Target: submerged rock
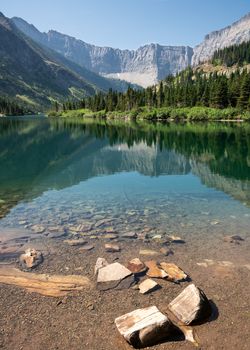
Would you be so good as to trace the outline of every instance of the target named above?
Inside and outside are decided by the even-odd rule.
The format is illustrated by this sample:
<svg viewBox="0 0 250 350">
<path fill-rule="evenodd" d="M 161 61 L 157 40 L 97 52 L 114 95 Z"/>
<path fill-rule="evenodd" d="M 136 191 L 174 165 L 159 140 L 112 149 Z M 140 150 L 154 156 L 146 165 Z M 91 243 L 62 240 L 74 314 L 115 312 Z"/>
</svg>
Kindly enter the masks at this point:
<svg viewBox="0 0 250 350">
<path fill-rule="evenodd" d="M 139 289 L 139 290 L 141 294 L 145 294 L 153 291 L 159 288 L 160 287 L 158 283 L 151 279 L 148 279 L 144 280 L 141 284 L 140 282 Z"/>
<path fill-rule="evenodd" d="M 167 239 L 172 243 L 185 243 L 185 240 L 178 236 L 177 236 L 171 235 L 173 236 L 167 236 Z"/>
<path fill-rule="evenodd" d="M 241 244 L 239 243 L 245 240 L 240 236 L 238 235 L 233 235 L 231 236 L 226 236 L 222 239 L 226 242 L 238 244 Z"/>
<path fill-rule="evenodd" d="M 135 239 L 139 236 L 136 235 L 138 234 L 134 232 L 128 232 L 123 234 L 122 233 L 121 238 L 130 239 Z"/>
<path fill-rule="evenodd" d="M 186 280 L 188 276 L 176 265 L 172 263 L 161 262 L 160 265 L 162 268 L 167 274 L 167 279 L 174 282 L 178 282 Z"/>
<path fill-rule="evenodd" d="M 147 274 L 147 276 L 154 278 L 164 278 L 168 277 L 168 274 L 163 270 L 158 267 L 156 261 L 152 260 L 150 261 L 145 262 L 146 267 L 147 265 L 148 270 L 146 274 Z"/>
<path fill-rule="evenodd" d="M 160 255 L 160 253 L 156 251 L 148 249 L 141 249 L 139 252 L 140 256 L 141 255 L 153 256 Z"/>
<path fill-rule="evenodd" d="M 43 262 L 43 257 L 42 253 L 34 249 L 27 249 L 24 254 L 21 255 L 19 259 L 20 264 L 22 268 L 26 269 L 30 269 L 35 267 L 39 265 L 39 264 Z"/>
<path fill-rule="evenodd" d="M 86 240 L 82 239 L 67 239 L 69 240 L 65 240 L 62 242 L 66 243 L 71 246 L 78 246 L 85 245 L 87 243 Z"/>
<path fill-rule="evenodd" d="M 168 317 L 161 313 L 156 306 L 152 306 L 142 309 L 138 309 L 124 315 L 115 319 L 115 323 L 118 330 L 120 334 L 124 337 L 127 342 L 136 348 L 140 348 L 155 345 L 160 342 L 166 339 L 171 333 L 174 327 Z"/>
<path fill-rule="evenodd" d="M 83 245 L 83 246 L 79 248 L 79 251 L 89 251 L 93 249 L 94 249 L 94 245 L 90 244 L 85 244 L 87 245 Z"/>
<path fill-rule="evenodd" d="M 191 284 L 182 291 L 168 306 L 168 308 L 173 315 L 184 324 L 188 325 L 194 322 L 201 322 L 210 317 L 212 311 L 211 306 L 204 292 L 193 284 Z"/>
<path fill-rule="evenodd" d="M 36 233 L 43 233 L 45 231 L 45 227 L 41 225 L 37 225 L 39 224 L 35 225 L 34 224 L 31 228 L 33 232 L 34 231 Z"/>
<path fill-rule="evenodd" d="M 120 252 L 121 249 L 120 249 L 119 245 L 115 244 L 105 244 L 105 251 L 108 252 L 112 253 L 116 252 Z"/>
<path fill-rule="evenodd" d="M 166 247 L 162 247 L 160 250 L 161 253 L 166 256 L 173 255 L 174 253 L 175 252 L 171 249 Z"/>
</svg>

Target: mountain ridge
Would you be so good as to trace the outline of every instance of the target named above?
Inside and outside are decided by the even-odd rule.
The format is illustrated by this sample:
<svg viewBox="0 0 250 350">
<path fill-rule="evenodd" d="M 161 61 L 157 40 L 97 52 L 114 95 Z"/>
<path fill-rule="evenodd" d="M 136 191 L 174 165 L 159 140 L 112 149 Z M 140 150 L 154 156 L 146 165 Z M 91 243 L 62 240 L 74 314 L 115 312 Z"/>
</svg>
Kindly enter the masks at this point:
<svg viewBox="0 0 250 350">
<path fill-rule="evenodd" d="M 11 19 L 17 26 L 22 31 L 27 35 L 31 36 L 32 39 L 40 42 L 63 55 L 74 62 L 108 78 L 123 79 L 131 83 L 135 83 L 145 87 L 156 83 L 167 75 L 174 74 L 190 65 L 193 52 L 192 48 L 188 46 L 165 46 L 158 44 L 150 44 L 141 46 L 135 50 L 127 50 L 115 49 L 111 47 L 103 47 L 92 45 L 81 40 L 54 30 L 50 30 L 46 33 L 42 33 L 33 25 L 20 18 L 15 17 Z"/>
</svg>

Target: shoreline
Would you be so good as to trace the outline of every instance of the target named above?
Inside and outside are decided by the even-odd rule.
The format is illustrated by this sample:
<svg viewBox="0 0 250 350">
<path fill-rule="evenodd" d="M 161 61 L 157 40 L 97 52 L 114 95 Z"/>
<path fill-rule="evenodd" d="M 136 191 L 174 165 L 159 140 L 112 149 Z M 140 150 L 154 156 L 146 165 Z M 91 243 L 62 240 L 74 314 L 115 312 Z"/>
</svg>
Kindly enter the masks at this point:
<svg viewBox="0 0 250 350">
<path fill-rule="evenodd" d="M 91 280 L 92 286 L 78 293 L 58 298 L 42 296 L 36 293 L 30 293 L 23 289 L 18 287 L 2 284 L 0 290 L 0 307 L 2 314 L 0 321 L 2 333 L 0 344 L 6 350 L 23 348 L 28 349 L 36 345 L 36 350 L 59 348 L 63 350 L 67 350 L 71 347 L 75 349 L 101 350 L 132 349 L 119 334 L 114 323 L 115 318 L 139 308 L 156 305 L 160 310 L 164 310 L 169 302 L 190 284 L 194 283 L 204 291 L 212 304 L 214 312 L 209 321 L 194 327 L 199 339 L 200 346 L 204 349 L 234 350 L 236 348 L 247 350 L 248 324 L 249 315 L 246 306 L 249 302 L 248 280 L 249 268 L 245 267 L 249 245 L 248 239 L 239 245 L 221 242 L 221 238 L 209 240 L 203 245 L 192 237 L 183 244 L 171 244 L 174 255 L 143 256 L 138 254 L 140 249 L 152 249 L 158 252 L 161 246 L 158 242 L 126 241 L 119 241 L 121 251 L 116 253 L 108 253 L 104 251 L 104 241 L 100 240 L 94 241 L 94 249 L 81 252 L 81 248 L 68 246 L 61 240 L 47 239 L 42 242 L 37 239 L 33 241 L 33 246 L 42 248 L 41 243 L 47 251 L 44 262 L 31 272 L 41 273 L 67 275 L 71 274 L 85 276 Z M 143 261 L 152 260 L 172 262 L 178 265 L 190 276 L 191 281 L 177 284 L 160 279 L 156 279 L 162 288 L 154 292 L 142 296 L 137 289 L 98 291 L 95 286 L 96 280 L 93 271 L 97 257 L 104 257 L 109 263 L 116 262 L 126 265 L 129 260 L 138 257 Z M 173 341 L 171 340 L 149 348 L 153 350 L 162 350 L 166 348 L 173 350 L 183 349 L 190 350 L 195 347 L 181 337 Z M 18 325 L 14 320 L 19 319 Z M 225 249 L 218 249 L 219 245 Z"/>
</svg>

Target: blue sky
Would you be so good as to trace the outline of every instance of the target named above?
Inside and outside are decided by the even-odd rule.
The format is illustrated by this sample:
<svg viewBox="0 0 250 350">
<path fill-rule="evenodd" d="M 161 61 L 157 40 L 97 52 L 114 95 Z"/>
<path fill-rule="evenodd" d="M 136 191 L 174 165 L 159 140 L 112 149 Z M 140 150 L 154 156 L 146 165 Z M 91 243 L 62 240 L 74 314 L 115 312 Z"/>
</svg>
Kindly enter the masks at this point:
<svg viewBox="0 0 250 350">
<path fill-rule="evenodd" d="M 230 24 L 250 11 L 250 0 L 244 0 L 1 0 L 0 9 L 7 17 L 18 16 L 33 24 L 41 31 L 47 31 L 51 28 L 63 33 L 71 35 L 90 43 L 102 46 L 109 46 L 122 48 L 135 49 L 140 46 L 148 43 L 155 42 L 166 45 L 188 45 L 193 46 L 203 40 L 205 34 Z"/>
</svg>

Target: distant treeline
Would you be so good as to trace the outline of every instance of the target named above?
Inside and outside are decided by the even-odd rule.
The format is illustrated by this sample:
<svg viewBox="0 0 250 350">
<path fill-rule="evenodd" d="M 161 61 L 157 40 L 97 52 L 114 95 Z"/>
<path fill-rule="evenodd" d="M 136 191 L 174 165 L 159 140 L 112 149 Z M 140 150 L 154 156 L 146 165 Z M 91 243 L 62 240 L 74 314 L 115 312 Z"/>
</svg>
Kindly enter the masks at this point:
<svg viewBox="0 0 250 350">
<path fill-rule="evenodd" d="M 238 70 L 230 75 L 213 73 L 208 74 L 201 71 L 193 71 L 190 67 L 175 76 L 169 76 L 158 85 L 139 90 L 128 88 L 127 92 L 122 93 L 111 90 L 106 94 L 100 92 L 95 95 L 76 102 L 68 101 L 63 104 L 63 110 L 71 110 L 83 108 L 89 109 L 95 112 L 104 110 L 106 112 L 118 111 L 122 112 L 135 110 L 141 107 L 157 108 L 168 107 L 195 107 L 193 106 L 220 108 L 221 109 L 229 107 L 237 107 L 242 110 L 250 110 L 250 73 L 245 70 Z"/>
<path fill-rule="evenodd" d="M 9 115 L 23 115 L 30 112 L 28 109 L 20 105 L 15 101 L 11 99 L 3 97 L 0 97 L 0 114 Z"/>
<path fill-rule="evenodd" d="M 225 65 L 228 67 L 230 67 L 236 64 L 240 66 L 242 66 L 245 64 L 250 64 L 250 41 L 248 42 L 244 42 L 238 45 L 233 45 L 229 47 L 223 49 L 217 50 L 214 54 L 212 59 L 212 63 L 215 65 Z"/>
</svg>

